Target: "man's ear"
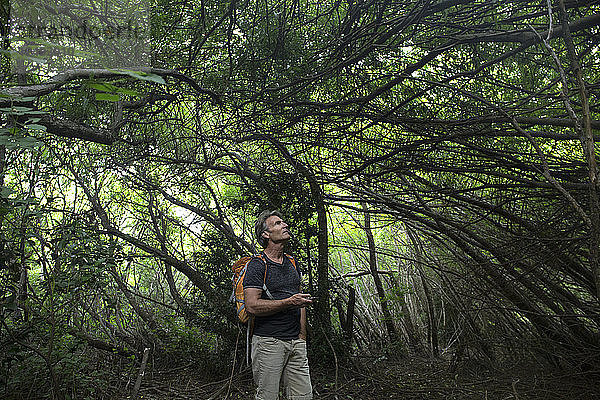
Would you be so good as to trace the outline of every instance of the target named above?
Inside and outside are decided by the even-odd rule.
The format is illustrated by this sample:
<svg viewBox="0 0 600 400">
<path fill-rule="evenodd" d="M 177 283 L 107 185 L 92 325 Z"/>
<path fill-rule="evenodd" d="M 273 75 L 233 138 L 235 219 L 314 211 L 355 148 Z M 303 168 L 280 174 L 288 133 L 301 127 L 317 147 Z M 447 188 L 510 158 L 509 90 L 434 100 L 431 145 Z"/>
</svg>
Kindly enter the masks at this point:
<svg viewBox="0 0 600 400">
<path fill-rule="evenodd" d="M 266 230 L 262 232 L 261 237 L 262 237 L 267 240 L 269 239 L 269 232 Z"/>
</svg>

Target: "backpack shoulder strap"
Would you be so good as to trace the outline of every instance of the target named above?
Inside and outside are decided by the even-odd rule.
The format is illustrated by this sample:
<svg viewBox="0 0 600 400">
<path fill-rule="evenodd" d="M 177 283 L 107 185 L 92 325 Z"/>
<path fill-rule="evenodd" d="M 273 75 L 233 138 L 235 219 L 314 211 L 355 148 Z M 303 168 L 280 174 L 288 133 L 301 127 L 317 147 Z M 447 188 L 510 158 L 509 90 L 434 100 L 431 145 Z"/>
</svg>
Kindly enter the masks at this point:
<svg viewBox="0 0 600 400">
<path fill-rule="evenodd" d="M 285 255 L 289 260 L 293 266 L 297 273 L 300 278 L 301 278 L 300 272 L 298 270 L 296 262 L 294 257 L 286 253 L 285 254 Z M 301 288 L 300 289 L 301 291 Z"/>
<path fill-rule="evenodd" d="M 296 262 L 294 257 L 286 253 L 285 254 L 285 255 L 290 261 L 295 269 L 297 270 L 297 267 Z"/>
<path fill-rule="evenodd" d="M 263 290 L 269 299 L 274 300 L 274 298 L 270 292 L 266 284 L 267 266 L 267 262 L 264 255 L 261 253 L 259 253 L 252 257 L 254 258 L 258 258 L 262 260 L 265 265 L 264 275 L 263 280 Z"/>
</svg>

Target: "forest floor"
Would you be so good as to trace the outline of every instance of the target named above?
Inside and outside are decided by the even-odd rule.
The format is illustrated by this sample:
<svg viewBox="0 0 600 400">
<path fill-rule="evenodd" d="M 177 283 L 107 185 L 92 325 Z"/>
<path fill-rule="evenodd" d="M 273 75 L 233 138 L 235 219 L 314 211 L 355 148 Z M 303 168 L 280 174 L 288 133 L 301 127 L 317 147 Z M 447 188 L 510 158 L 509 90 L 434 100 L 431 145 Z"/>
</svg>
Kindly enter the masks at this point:
<svg viewBox="0 0 600 400">
<path fill-rule="evenodd" d="M 451 372 L 447 362 L 439 360 L 423 359 L 406 359 L 373 363 L 372 369 L 363 365 L 370 365 L 362 360 L 363 367 L 310 367 L 315 393 L 315 400 L 326 399 L 336 400 L 405 399 L 483 400 L 508 399 L 524 400 L 528 399 L 545 400 L 563 399 L 574 400 L 600 399 L 599 374 L 576 374 L 542 371 L 534 366 L 514 366 L 500 370 L 490 370 L 464 364 L 455 372 Z M 201 373 L 191 366 L 185 369 L 155 371 L 146 375 L 140 393 L 140 398 L 153 400 L 184 399 L 215 400 L 220 399 L 253 400 L 254 387 L 250 369 L 246 368 L 229 378 L 213 382 L 203 381 Z"/>
</svg>

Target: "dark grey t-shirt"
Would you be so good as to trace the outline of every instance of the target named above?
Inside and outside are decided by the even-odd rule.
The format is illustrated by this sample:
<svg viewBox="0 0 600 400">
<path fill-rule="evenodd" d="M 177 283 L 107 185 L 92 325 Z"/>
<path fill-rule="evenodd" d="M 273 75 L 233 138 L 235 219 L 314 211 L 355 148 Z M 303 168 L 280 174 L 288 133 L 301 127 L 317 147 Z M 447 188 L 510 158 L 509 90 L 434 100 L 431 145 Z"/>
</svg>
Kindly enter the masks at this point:
<svg viewBox="0 0 600 400">
<path fill-rule="evenodd" d="M 267 263 L 266 276 L 265 280 L 265 264 L 259 257 L 254 257 L 248 264 L 246 273 L 244 279 L 244 288 L 263 288 L 263 282 L 265 282 L 268 289 L 274 299 L 279 300 L 287 298 L 299 292 L 300 286 L 300 275 L 287 256 L 285 256 L 282 265 L 271 260 L 263 253 L 263 256 Z M 256 316 L 254 324 L 254 335 L 272 337 L 284 340 L 297 339 L 300 331 L 300 308 L 292 308 L 267 316 Z M 263 289 L 262 299 L 270 299 Z"/>
</svg>

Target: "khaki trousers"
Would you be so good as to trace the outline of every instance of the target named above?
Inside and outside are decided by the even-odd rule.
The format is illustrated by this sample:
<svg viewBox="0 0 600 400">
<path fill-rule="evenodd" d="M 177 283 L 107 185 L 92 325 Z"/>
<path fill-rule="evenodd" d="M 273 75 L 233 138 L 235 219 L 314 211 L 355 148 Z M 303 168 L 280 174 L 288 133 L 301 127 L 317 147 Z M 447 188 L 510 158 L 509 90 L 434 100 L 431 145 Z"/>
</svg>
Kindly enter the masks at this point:
<svg viewBox="0 0 600 400">
<path fill-rule="evenodd" d="M 310 379 L 307 355 L 306 341 L 300 339 L 290 340 L 281 340 L 270 337 L 252 336 L 252 367 L 254 380 L 257 386 L 256 400 L 278 400 L 280 381 L 284 388 L 286 398 L 290 400 L 313 400 L 312 387 Z"/>
</svg>

